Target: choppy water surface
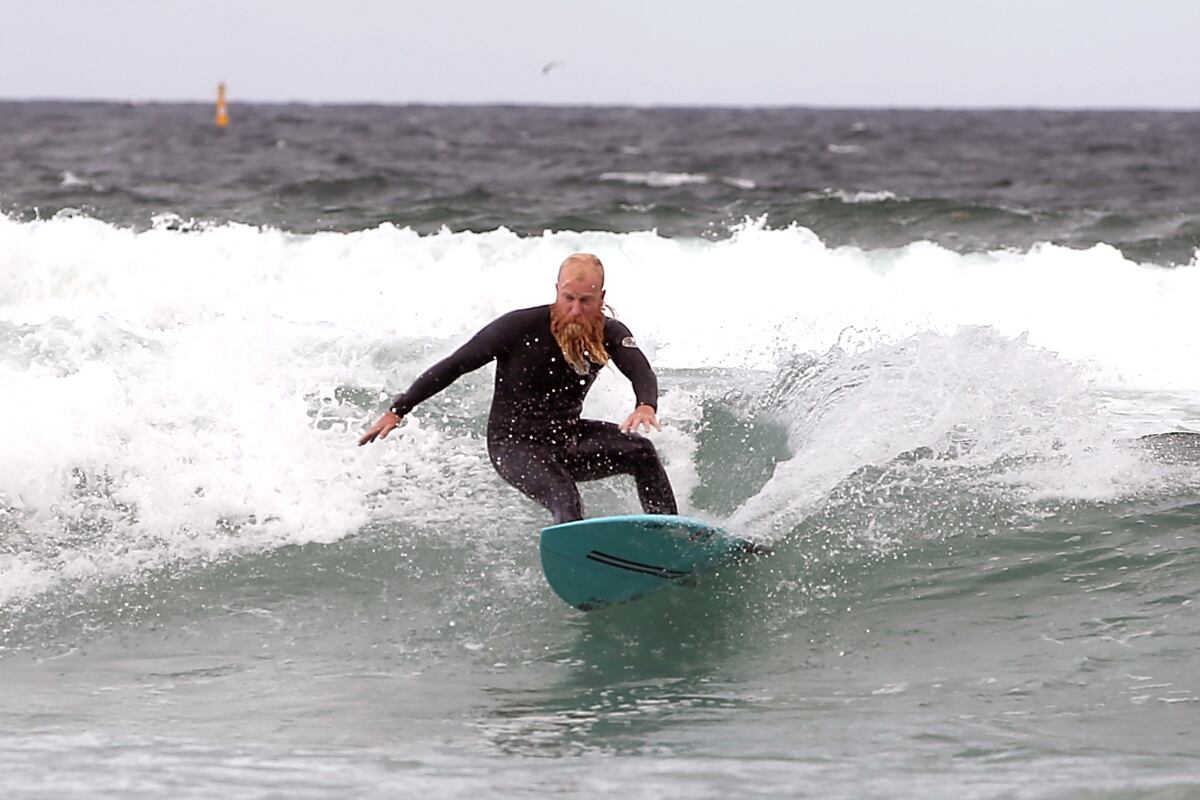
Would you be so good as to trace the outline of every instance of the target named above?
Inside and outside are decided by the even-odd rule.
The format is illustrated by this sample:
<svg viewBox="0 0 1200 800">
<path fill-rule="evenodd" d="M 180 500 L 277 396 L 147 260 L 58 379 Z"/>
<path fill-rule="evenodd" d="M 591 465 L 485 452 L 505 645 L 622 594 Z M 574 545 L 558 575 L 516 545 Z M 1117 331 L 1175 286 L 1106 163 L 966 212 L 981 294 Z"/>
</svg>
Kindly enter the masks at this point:
<svg viewBox="0 0 1200 800">
<path fill-rule="evenodd" d="M 1181 167 L 1196 146 L 1196 115 L 1001 112 L 705 111 L 267 107 L 242 109 L 221 138 L 198 107 L 7 104 L 0 120 L 0 443 L 0 757 L 8 795 L 24 797 L 308 797 L 626 792 L 637 796 L 988 797 L 1184 797 L 1199 792 L 1196 588 L 1200 572 L 1200 387 L 1195 174 Z M 354 439 L 388 396 L 498 313 L 551 300 L 555 265 L 574 250 L 596 251 L 608 265 L 608 297 L 660 370 L 662 432 L 655 437 L 686 512 L 771 543 L 777 554 L 626 606 L 581 615 L 552 596 L 538 569 L 535 533 L 547 516 L 497 478 L 483 450 L 490 370 L 468 376 L 418 410 L 386 444 L 358 449 Z M 598 381 L 586 413 L 616 420 L 632 399 L 615 370 Z M 587 485 L 589 514 L 636 509 L 630 481 Z"/>
</svg>

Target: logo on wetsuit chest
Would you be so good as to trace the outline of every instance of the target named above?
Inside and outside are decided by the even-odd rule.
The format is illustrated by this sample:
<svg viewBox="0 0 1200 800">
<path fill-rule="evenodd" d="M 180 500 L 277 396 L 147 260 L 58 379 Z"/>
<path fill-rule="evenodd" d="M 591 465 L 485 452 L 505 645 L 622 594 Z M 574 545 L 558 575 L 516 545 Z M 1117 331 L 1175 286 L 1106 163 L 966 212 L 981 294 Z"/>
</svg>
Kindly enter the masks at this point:
<svg viewBox="0 0 1200 800">
<path fill-rule="evenodd" d="M 633 336 L 627 336 L 622 339 L 621 344 L 622 346 L 630 348 L 637 348 L 638 346 Z"/>
</svg>

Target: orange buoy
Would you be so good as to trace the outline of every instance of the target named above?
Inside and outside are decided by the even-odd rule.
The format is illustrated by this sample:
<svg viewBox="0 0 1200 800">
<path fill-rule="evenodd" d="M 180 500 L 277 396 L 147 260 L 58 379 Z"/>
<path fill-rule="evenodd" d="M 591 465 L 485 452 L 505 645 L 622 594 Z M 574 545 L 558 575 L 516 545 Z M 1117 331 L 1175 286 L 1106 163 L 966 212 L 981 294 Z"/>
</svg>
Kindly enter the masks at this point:
<svg viewBox="0 0 1200 800">
<path fill-rule="evenodd" d="M 229 118 L 226 99 L 226 87 L 224 82 L 220 82 L 218 86 L 215 117 L 215 123 L 218 128 L 223 129 L 227 127 L 229 122 Z"/>
</svg>

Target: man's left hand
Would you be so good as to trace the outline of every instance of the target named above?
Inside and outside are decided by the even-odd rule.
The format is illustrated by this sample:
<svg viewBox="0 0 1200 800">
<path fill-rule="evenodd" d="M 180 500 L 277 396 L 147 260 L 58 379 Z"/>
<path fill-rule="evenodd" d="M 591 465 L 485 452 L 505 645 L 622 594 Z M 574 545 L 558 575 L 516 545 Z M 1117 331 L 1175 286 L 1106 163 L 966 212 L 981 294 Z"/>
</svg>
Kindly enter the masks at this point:
<svg viewBox="0 0 1200 800">
<path fill-rule="evenodd" d="M 655 409 L 648 405 L 639 405 L 619 427 L 621 431 L 626 432 L 640 433 L 642 427 L 647 434 L 653 429 L 661 431 L 662 427 L 657 418 Z"/>
</svg>

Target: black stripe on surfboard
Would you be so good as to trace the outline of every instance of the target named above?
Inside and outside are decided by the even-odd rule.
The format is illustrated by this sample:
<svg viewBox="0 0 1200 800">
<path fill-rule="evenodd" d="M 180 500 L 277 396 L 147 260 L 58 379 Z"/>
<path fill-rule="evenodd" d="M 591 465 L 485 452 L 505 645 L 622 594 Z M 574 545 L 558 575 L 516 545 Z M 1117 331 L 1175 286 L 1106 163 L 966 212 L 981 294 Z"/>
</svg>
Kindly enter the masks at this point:
<svg viewBox="0 0 1200 800">
<path fill-rule="evenodd" d="M 588 553 L 587 558 L 596 562 L 630 571 L 657 576 L 666 579 L 672 579 L 687 576 L 691 572 L 671 569 L 664 567 L 641 563 L 598 551 L 593 550 Z"/>
</svg>

